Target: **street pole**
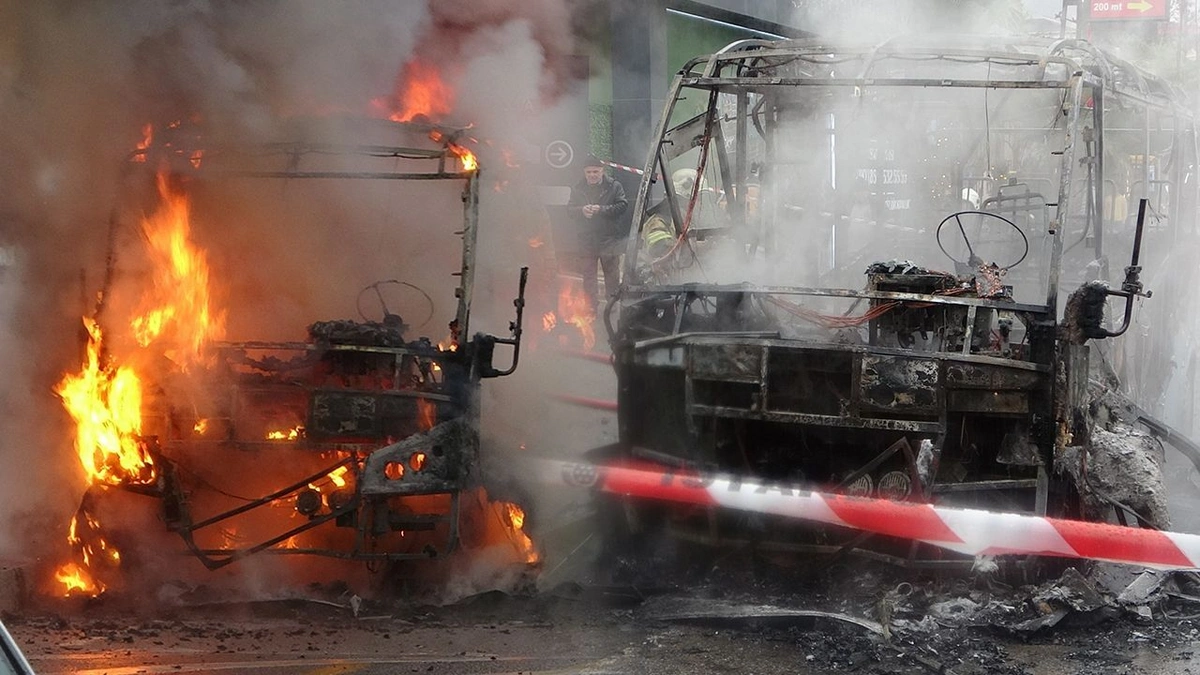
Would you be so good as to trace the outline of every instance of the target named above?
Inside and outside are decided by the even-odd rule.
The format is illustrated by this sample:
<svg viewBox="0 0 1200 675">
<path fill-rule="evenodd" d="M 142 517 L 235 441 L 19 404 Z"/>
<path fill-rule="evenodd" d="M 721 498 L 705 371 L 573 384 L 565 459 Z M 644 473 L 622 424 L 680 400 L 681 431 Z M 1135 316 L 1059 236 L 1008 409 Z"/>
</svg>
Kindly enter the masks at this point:
<svg viewBox="0 0 1200 675">
<path fill-rule="evenodd" d="M 1176 67 L 1178 81 L 1182 84 L 1184 82 L 1183 69 L 1184 52 L 1186 47 L 1185 30 L 1188 5 L 1188 0 L 1180 0 L 1178 24 L 1177 63 L 1177 69 Z"/>
</svg>

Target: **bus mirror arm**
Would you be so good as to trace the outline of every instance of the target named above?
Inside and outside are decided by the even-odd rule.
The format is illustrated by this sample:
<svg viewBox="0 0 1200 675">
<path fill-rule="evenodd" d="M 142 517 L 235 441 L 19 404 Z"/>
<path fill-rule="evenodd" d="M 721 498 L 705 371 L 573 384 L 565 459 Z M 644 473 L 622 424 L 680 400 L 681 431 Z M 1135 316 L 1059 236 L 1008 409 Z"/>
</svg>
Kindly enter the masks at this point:
<svg viewBox="0 0 1200 675">
<path fill-rule="evenodd" d="M 520 272 L 518 293 L 513 302 L 515 309 L 515 320 L 509 323 L 510 337 L 504 338 L 489 335 L 485 336 L 479 336 L 487 346 L 487 356 L 481 370 L 481 377 L 486 378 L 500 377 L 511 375 L 516 369 L 519 361 L 521 341 L 523 330 L 523 314 L 526 302 L 525 293 L 529 269 L 528 267 L 521 267 Z M 497 370 L 491 366 L 491 349 L 496 344 L 502 344 L 511 345 L 513 349 L 511 364 L 506 370 Z"/>
<path fill-rule="evenodd" d="M 1104 337 L 1117 337 L 1126 332 L 1131 323 L 1134 297 L 1140 297 L 1151 298 L 1152 291 L 1144 290 L 1144 286 L 1140 279 L 1142 268 L 1139 264 L 1141 243 L 1142 242 L 1147 204 L 1147 199 L 1143 198 L 1139 202 L 1138 214 L 1134 241 L 1130 265 L 1125 268 L 1125 278 L 1121 285 L 1120 290 L 1109 290 L 1106 294 L 1125 298 L 1125 307 L 1122 323 L 1118 329 L 1114 330 L 1100 329 Z"/>
</svg>

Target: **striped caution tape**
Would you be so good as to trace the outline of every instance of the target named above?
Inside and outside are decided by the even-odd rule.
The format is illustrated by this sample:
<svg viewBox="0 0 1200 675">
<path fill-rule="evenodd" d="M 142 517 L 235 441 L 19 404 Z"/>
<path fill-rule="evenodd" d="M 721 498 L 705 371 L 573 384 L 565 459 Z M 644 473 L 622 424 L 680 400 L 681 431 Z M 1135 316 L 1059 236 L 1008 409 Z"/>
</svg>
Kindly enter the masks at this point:
<svg viewBox="0 0 1200 675">
<path fill-rule="evenodd" d="M 1188 534 L 1053 518 L 820 493 L 784 484 L 757 482 L 734 477 L 673 473 L 655 465 L 605 465 L 547 462 L 548 479 L 575 486 L 597 488 L 610 494 L 710 507 L 722 507 L 799 519 L 919 541 L 971 556 L 1016 554 L 1064 557 L 1132 564 L 1166 570 L 1200 570 L 1200 535 Z"/>
<path fill-rule="evenodd" d="M 641 176 L 645 175 L 644 170 L 630 166 L 620 164 L 604 160 L 598 160 L 606 166 L 631 173 Z"/>
<path fill-rule="evenodd" d="M 644 176 L 646 172 L 642 169 L 605 160 L 598 160 L 604 165 L 612 168 L 634 174 L 638 176 Z M 654 181 L 658 181 L 660 174 L 656 172 L 653 178 Z"/>
</svg>

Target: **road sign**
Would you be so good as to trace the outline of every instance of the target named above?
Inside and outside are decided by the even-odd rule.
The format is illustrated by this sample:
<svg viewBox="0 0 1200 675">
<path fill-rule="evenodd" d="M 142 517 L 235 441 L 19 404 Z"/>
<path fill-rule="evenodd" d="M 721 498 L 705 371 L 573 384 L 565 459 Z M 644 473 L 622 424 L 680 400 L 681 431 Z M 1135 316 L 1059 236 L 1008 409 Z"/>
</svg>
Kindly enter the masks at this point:
<svg viewBox="0 0 1200 675">
<path fill-rule="evenodd" d="M 567 141 L 561 140 L 555 140 L 547 144 L 544 155 L 547 163 L 554 168 L 559 169 L 566 168 L 572 163 L 574 156 L 573 147 Z"/>
<path fill-rule="evenodd" d="M 1094 21 L 1099 20 L 1161 19 L 1167 18 L 1167 11 L 1169 0 L 1090 0 L 1090 8 L 1089 19 Z"/>
</svg>

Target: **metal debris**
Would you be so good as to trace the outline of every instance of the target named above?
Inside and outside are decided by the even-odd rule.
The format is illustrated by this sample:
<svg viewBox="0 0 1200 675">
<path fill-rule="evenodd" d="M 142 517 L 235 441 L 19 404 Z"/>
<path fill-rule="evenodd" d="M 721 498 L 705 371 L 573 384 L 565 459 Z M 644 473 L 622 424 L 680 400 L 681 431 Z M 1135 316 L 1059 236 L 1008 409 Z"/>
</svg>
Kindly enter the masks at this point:
<svg viewBox="0 0 1200 675">
<path fill-rule="evenodd" d="M 772 605 L 733 603 L 717 600 L 669 597 L 651 599 L 643 605 L 641 616 L 646 620 L 680 622 L 739 622 L 748 620 L 781 619 L 832 620 L 856 626 L 880 637 L 884 636 L 883 626 L 874 621 L 839 613 L 781 607 Z"/>
<path fill-rule="evenodd" d="M 1079 572 L 1074 568 L 1068 568 L 1054 584 L 1039 592 L 1036 598 L 1044 603 L 1057 602 L 1076 612 L 1091 612 L 1101 608 L 1108 604 L 1105 599 L 1095 587 Z"/>
<path fill-rule="evenodd" d="M 1116 597 L 1117 602 L 1123 605 L 1132 605 L 1137 606 L 1144 605 L 1151 600 L 1152 596 L 1158 595 L 1167 577 L 1166 573 L 1149 570 L 1145 570 Z"/>
</svg>

